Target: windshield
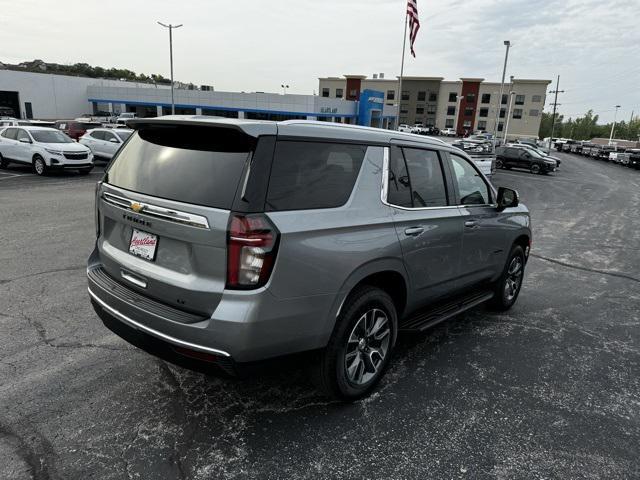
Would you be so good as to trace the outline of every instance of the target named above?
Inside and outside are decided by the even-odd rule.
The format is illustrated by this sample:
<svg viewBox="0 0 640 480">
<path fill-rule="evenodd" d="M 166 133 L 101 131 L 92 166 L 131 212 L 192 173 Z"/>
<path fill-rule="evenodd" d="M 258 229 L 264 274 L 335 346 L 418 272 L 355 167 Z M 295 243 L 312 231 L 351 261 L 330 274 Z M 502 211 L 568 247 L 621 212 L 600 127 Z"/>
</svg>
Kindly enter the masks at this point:
<svg viewBox="0 0 640 480">
<path fill-rule="evenodd" d="M 116 131 L 118 132 L 114 132 L 123 142 L 127 140 L 132 134 L 134 132 L 130 131 Z"/>
<path fill-rule="evenodd" d="M 31 130 L 30 132 L 32 136 L 36 142 L 47 143 L 74 143 L 72 139 L 65 134 L 59 131 L 49 130 Z"/>
</svg>

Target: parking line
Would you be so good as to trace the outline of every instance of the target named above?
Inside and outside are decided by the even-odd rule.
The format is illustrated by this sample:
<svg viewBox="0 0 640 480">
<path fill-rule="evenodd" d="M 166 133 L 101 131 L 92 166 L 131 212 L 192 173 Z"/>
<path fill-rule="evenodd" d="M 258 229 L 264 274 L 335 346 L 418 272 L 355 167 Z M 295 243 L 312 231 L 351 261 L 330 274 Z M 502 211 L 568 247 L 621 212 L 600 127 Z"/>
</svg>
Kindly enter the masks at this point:
<svg viewBox="0 0 640 480">
<path fill-rule="evenodd" d="M 2 172 L 1 175 L 6 175 L 6 177 L 2 178 L 0 178 L 0 180 L 9 179 L 16 177 L 20 177 L 24 175 L 16 174 L 10 174 Z"/>
</svg>

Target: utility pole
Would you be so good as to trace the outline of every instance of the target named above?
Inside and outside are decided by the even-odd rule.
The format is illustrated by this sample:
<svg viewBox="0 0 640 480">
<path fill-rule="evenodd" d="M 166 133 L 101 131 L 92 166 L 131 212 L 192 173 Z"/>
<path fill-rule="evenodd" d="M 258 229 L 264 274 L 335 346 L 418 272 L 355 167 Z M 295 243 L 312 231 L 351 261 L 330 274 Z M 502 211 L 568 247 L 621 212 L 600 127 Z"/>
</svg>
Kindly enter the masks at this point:
<svg viewBox="0 0 640 480">
<path fill-rule="evenodd" d="M 496 110 L 494 130 L 494 133 L 492 141 L 493 143 L 493 151 L 495 151 L 496 144 L 496 140 L 498 129 L 499 114 L 501 107 L 502 99 L 504 88 L 504 81 L 505 79 L 509 50 L 511 46 L 509 39 L 503 42 L 506 48 L 504 63 L 501 82 L 500 92 L 498 100 L 498 105 Z"/>
<path fill-rule="evenodd" d="M 551 144 L 554 132 L 555 126 L 556 107 L 558 106 L 557 99 L 558 93 L 564 93 L 564 90 L 560 91 L 559 88 L 559 81 L 560 75 L 558 75 L 557 78 L 556 90 L 555 91 L 551 91 L 548 93 L 553 93 L 555 94 L 553 106 L 552 123 L 552 125 L 551 134 L 549 138 L 549 142 L 548 147 L 550 153 L 551 150 Z"/>
<path fill-rule="evenodd" d="M 175 29 L 180 28 L 183 24 L 175 25 L 170 24 L 166 25 L 158 21 L 157 23 L 163 27 L 168 28 L 169 32 L 170 56 L 170 62 L 171 84 L 171 110 L 173 116 L 175 113 L 174 90 L 173 62 L 172 45 L 172 30 Z"/>
<path fill-rule="evenodd" d="M 611 131 L 610 135 L 609 144 L 610 146 L 612 143 L 613 136 L 615 129 L 617 116 L 617 112 L 618 110 L 621 106 L 620 105 L 616 105 L 615 108 L 614 120 Z"/>
</svg>

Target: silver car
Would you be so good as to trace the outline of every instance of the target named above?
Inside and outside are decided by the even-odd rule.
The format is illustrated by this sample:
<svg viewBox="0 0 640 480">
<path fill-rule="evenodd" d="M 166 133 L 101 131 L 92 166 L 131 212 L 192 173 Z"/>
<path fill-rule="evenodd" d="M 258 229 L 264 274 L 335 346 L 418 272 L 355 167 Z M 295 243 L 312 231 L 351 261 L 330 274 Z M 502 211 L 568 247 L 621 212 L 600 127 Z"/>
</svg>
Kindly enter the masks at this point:
<svg viewBox="0 0 640 480">
<path fill-rule="evenodd" d="M 111 159 L 124 143 L 131 135 L 134 131 L 129 129 L 96 128 L 87 131 L 83 136 L 79 138 L 78 142 L 90 148 L 94 156 L 107 159 Z"/>
<path fill-rule="evenodd" d="M 531 240 L 529 212 L 512 189 L 495 189 L 464 152 L 435 139 L 379 129 L 303 121 L 268 122 L 215 118 L 169 116 L 129 122 L 136 131 L 115 157 L 96 189 L 96 246 L 88 262 L 89 292 L 94 308 L 107 327 L 130 342 L 164 359 L 193 369 L 241 374 L 251 362 L 307 351 L 316 351 L 314 369 L 318 384 L 331 395 L 345 399 L 361 398 L 373 389 L 389 363 L 399 331 L 419 332 L 486 301 L 500 311 L 512 307 L 520 291 Z"/>
</svg>

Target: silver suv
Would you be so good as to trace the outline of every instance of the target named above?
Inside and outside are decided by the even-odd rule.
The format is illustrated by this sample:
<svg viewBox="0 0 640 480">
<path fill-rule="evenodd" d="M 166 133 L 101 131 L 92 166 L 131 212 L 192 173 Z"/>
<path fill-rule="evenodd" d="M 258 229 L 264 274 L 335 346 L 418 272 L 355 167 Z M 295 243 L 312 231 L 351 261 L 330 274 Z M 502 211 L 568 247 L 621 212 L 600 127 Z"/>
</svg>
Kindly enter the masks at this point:
<svg viewBox="0 0 640 480">
<path fill-rule="evenodd" d="M 512 307 L 519 293 L 531 242 L 530 217 L 514 190 L 501 188 L 496 191 L 464 152 L 436 139 L 378 129 L 304 121 L 266 122 L 200 117 L 170 116 L 129 122 L 135 131 L 115 157 L 96 189 L 96 246 L 88 262 L 89 291 L 93 306 L 107 327 L 136 346 L 177 364 L 201 371 L 220 369 L 235 375 L 255 361 L 313 350 L 318 384 L 330 394 L 348 400 L 367 395 L 385 373 L 399 331 L 420 331 L 486 301 L 501 311 Z"/>
</svg>

